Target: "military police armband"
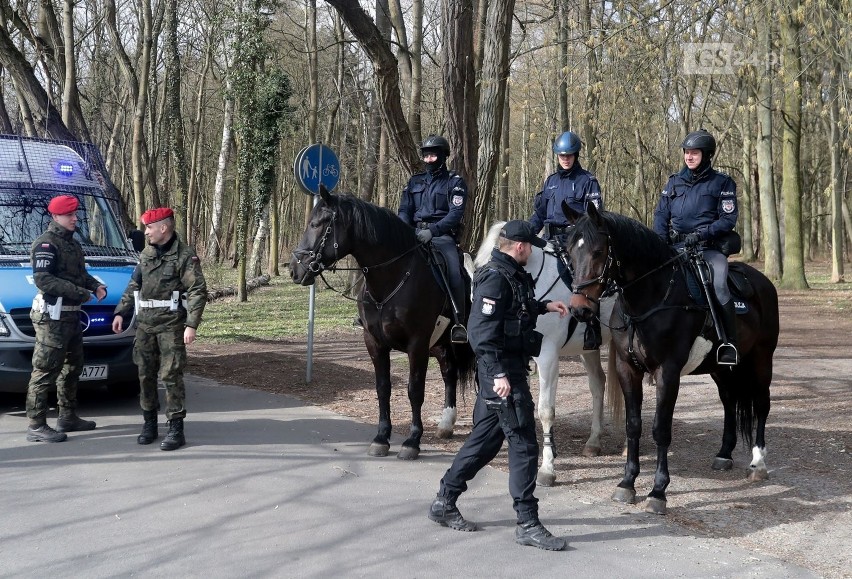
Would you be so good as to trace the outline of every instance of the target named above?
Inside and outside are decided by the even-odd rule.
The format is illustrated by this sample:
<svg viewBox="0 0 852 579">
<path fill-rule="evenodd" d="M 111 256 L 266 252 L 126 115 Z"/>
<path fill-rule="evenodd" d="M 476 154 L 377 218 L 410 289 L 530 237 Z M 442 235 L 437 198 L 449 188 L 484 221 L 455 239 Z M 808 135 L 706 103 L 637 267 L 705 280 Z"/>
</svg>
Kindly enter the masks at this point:
<svg viewBox="0 0 852 579">
<path fill-rule="evenodd" d="M 56 256 L 56 251 L 53 245 L 49 243 L 40 243 L 35 249 L 33 255 L 33 260 L 32 264 L 34 273 L 45 272 L 53 272 L 55 266 Z"/>
</svg>

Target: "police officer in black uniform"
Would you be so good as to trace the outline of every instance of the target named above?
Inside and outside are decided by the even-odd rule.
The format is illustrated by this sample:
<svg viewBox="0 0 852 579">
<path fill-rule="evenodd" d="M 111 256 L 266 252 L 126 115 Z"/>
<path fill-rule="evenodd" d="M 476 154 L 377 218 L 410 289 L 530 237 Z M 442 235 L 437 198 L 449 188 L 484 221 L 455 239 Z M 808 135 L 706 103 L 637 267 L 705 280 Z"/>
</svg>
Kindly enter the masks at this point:
<svg viewBox="0 0 852 579">
<path fill-rule="evenodd" d="M 534 296 L 534 280 L 523 268 L 531 253 L 531 244 L 544 248 L 546 241 L 536 236 L 532 224 L 515 219 L 506 223 L 489 262 L 478 270 L 474 277 L 473 303 L 469 320 L 470 341 L 478 360 L 477 374 L 479 390 L 473 413 L 474 428 L 440 482 L 440 489 L 427 515 L 431 520 L 460 531 L 475 531 L 476 524 L 464 519 L 456 506 L 456 500 L 467 488 L 467 483 L 498 454 L 504 440 L 508 440 L 509 487 L 517 517 L 516 542 L 549 550 L 563 550 L 568 542 L 552 535 L 540 522 L 538 516 L 538 500 L 534 495 L 539 450 L 534 424 L 534 405 L 527 380 L 528 364 L 531 357 L 539 354 L 542 336 L 534 330 L 538 315 L 557 311 L 562 318 L 569 311 L 561 301 L 537 301 Z"/>
<path fill-rule="evenodd" d="M 717 359 L 720 364 L 735 365 L 738 361 L 734 303 L 727 285 L 728 261 L 726 256 L 718 250 L 718 243 L 735 228 L 738 215 L 736 185 L 730 176 L 712 168 L 711 163 L 716 150 L 716 141 L 708 131 L 701 129 L 687 135 L 682 144 L 685 165 L 679 172 L 670 176 L 654 213 L 654 230 L 668 242 L 692 247 L 703 243 L 703 257 L 713 271 L 713 288 L 721 308 L 721 321 L 728 341 L 719 350 Z"/>
<path fill-rule="evenodd" d="M 564 241 L 571 226 L 562 210 L 562 201 L 566 202 L 573 210 L 584 215 L 590 202 L 600 210 L 604 209 L 598 181 L 592 173 L 582 168 L 578 158 L 583 144 L 579 137 L 570 130 L 561 134 L 553 143 L 553 152 L 557 155 L 559 169 L 546 178 L 542 189 L 535 197 L 533 213 L 529 220 L 536 232 L 545 230 L 544 237 L 551 241 L 560 259 L 559 272 L 570 288 L 571 277 L 567 255 L 563 250 Z M 596 317 L 586 325 L 584 349 L 590 350 L 599 349 L 601 342 L 600 322 Z"/>
<path fill-rule="evenodd" d="M 461 257 L 458 247 L 458 238 L 467 200 L 468 189 L 462 177 L 446 168 L 446 160 L 450 153 L 449 142 L 442 136 L 431 135 L 422 142 L 421 152 L 427 171 L 413 175 L 403 190 L 398 215 L 403 221 L 415 227 L 418 240 L 422 243 L 431 243 L 432 253 L 446 265 L 447 282 L 455 319 L 451 332 L 451 340 L 456 343 L 467 343 L 467 331 L 464 325 L 464 306 L 467 302 Z"/>
</svg>

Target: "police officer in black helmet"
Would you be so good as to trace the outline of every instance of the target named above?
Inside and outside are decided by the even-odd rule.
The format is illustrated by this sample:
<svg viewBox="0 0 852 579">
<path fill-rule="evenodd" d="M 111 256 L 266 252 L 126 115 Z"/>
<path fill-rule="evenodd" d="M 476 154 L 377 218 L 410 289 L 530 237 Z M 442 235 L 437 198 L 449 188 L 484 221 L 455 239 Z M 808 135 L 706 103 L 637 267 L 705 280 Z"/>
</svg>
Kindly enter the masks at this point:
<svg viewBox="0 0 852 579">
<path fill-rule="evenodd" d="M 736 325 L 734 303 L 727 285 L 728 257 L 720 251 L 721 241 L 733 231 L 738 217 L 738 209 L 735 183 L 729 175 L 712 169 L 712 161 L 716 151 L 716 140 L 708 131 L 701 129 L 687 135 L 682 144 L 684 167 L 677 173 L 671 175 L 662 193 L 654 214 L 654 230 L 667 241 L 675 245 L 691 247 L 702 244 L 704 259 L 713 271 L 713 288 L 721 308 L 721 320 L 727 340 L 718 351 L 717 361 L 721 364 L 734 365 L 738 362 Z"/>
<path fill-rule="evenodd" d="M 467 200 L 468 190 L 463 178 L 453 171 L 447 169 L 446 162 L 450 152 L 449 142 L 443 136 L 431 135 L 422 142 L 421 152 L 427 171 L 412 176 L 403 190 L 398 215 L 403 221 L 415 227 L 418 240 L 422 243 L 430 243 L 434 256 L 445 264 L 448 288 L 454 314 L 454 325 L 451 329 L 451 340 L 456 343 L 467 343 L 467 331 L 465 327 L 465 306 L 468 302 L 462 270 L 462 257 L 458 247 L 458 238 Z"/>
<path fill-rule="evenodd" d="M 533 213 L 529 220 L 537 233 L 545 228 L 545 237 L 552 242 L 561 259 L 559 266 L 560 274 L 570 288 L 571 276 L 567 261 L 569 257 L 561 250 L 570 225 L 562 210 L 563 200 L 575 211 L 585 215 L 589 203 L 594 204 L 598 210 L 603 210 L 603 202 L 598 181 L 592 173 L 582 168 L 579 159 L 582 143 L 579 137 L 569 130 L 558 136 L 553 144 L 553 151 L 558 160 L 559 168 L 545 180 L 542 190 L 535 197 Z M 584 347 L 588 350 L 598 349 L 601 342 L 600 321 L 596 318 L 587 324 Z"/>
<path fill-rule="evenodd" d="M 568 313 L 564 302 L 537 301 L 534 296 L 534 280 L 523 268 L 531 253 L 531 244 L 544 248 L 545 242 L 527 221 L 514 220 L 506 223 L 489 262 L 478 270 L 474 277 L 473 303 L 470 316 L 470 342 L 477 357 L 477 376 L 479 390 L 473 413 L 473 429 L 441 481 L 439 491 L 428 512 L 428 517 L 438 523 L 459 531 L 475 531 L 476 524 L 465 519 L 456 506 L 456 500 L 467 488 L 467 483 L 498 454 L 504 441 L 508 439 L 509 487 L 517 517 L 516 543 L 550 550 L 562 550 L 568 545 L 564 539 L 553 536 L 538 520 L 538 499 L 534 495 L 538 463 L 538 448 L 534 418 L 534 406 L 527 377 L 529 359 L 540 352 L 541 335 L 534 330 L 538 315 L 556 311 L 563 317 Z"/>
</svg>

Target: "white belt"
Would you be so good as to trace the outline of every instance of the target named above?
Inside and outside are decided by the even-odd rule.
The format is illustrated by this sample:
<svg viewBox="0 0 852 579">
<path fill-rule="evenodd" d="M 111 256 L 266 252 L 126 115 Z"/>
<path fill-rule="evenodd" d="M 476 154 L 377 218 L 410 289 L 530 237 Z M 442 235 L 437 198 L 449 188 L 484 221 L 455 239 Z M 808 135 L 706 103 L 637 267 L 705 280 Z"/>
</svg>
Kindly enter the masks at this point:
<svg viewBox="0 0 852 579">
<path fill-rule="evenodd" d="M 66 312 L 75 311 L 79 311 L 82 309 L 81 306 L 77 305 L 78 306 L 61 306 L 61 311 Z M 33 311 L 35 311 L 39 313 L 44 313 L 41 309 L 33 308 Z"/>
<path fill-rule="evenodd" d="M 140 308 L 148 308 L 171 307 L 172 305 L 172 300 L 140 300 L 137 302 Z"/>
</svg>

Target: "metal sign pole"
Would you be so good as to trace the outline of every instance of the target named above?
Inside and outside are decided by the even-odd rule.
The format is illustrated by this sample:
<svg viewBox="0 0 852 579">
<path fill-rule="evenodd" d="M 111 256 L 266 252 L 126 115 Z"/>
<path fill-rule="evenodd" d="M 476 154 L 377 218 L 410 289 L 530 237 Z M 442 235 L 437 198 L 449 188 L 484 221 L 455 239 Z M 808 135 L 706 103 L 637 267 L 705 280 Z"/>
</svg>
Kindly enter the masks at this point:
<svg viewBox="0 0 852 579">
<path fill-rule="evenodd" d="M 310 286 L 309 293 L 309 312 L 308 325 L 307 350 L 306 384 L 310 384 L 312 380 L 313 354 L 315 315 L 316 285 L 315 283 Z M 317 189 L 313 198 L 313 207 L 317 206 L 322 180 L 322 159 L 323 147 L 321 141 L 319 147 L 318 176 Z"/>
</svg>

